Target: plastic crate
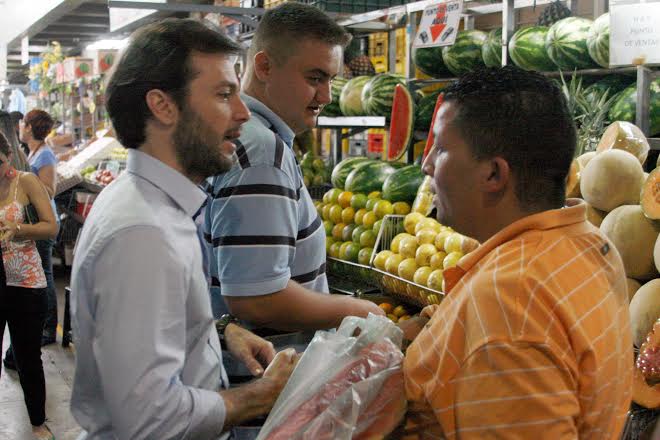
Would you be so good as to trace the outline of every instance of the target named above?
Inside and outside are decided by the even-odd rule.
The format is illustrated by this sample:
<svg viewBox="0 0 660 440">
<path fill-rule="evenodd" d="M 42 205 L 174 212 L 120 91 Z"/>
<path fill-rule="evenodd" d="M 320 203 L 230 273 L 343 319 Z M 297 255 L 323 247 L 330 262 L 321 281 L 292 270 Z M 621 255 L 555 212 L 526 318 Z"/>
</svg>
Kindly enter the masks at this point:
<svg viewBox="0 0 660 440">
<path fill-rule="evenodd" d="M 373 267 L 373 271 L 379 274 L 377 278 L 379 281 L 379 285 L 383 292 L 404 302 L 412 304 L 421 307 L 432 304 L 438 304 L 444 296 L 444 293 L 404 279 L 398 276 Z M 388 215 L 384 217 L 382 225 L 377 237 L 376 244 L 370 260 L 370 265 L 372 265 L 375 258 L 378 253 L 383 250 L 389 250 L 391 243 L 395 236 L 402 231 L 405 216 L 399 215 Z"/>
<path fill-rule="evenodd" d="M 310 195 L 313 200 L 322 200 L 323 197 L 325 193 L 333 188 L 331 184 L 324 184 L 324 185 L 308 187 L 308 191 Z"/>
</svg>

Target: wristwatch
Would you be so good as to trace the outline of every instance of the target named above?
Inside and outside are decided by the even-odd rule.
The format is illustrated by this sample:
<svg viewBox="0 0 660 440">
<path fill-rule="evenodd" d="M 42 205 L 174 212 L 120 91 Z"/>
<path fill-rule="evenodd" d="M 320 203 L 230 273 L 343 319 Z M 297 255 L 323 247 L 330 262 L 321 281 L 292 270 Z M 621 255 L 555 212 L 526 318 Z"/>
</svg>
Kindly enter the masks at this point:
<svg viewBox="0 0 660 440">
<path fill-rule="evenodd" d="M 239 321 L 237 318 L 229 314 L 223 314 L 215 323 L 217 331 L 220 336 L 224 336 L 224 333 L 227 326 L 232 323 L 238 323 Z"/>
</svg>

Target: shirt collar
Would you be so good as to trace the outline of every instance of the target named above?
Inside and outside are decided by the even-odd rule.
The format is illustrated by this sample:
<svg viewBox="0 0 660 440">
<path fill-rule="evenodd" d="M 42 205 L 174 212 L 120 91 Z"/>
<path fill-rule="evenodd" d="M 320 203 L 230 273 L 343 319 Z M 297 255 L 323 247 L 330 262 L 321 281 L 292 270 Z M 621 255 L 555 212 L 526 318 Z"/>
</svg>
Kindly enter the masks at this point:
<svg viewBox="0 0 660 440">
<path fill-rule="evenodd" d="M 459 280 L 483 258 L 496 248 L 501 245 L 514 239 L 524 233 L 531 230 L 547 230 L 579 223 L 586 221 L 586 203 L 580 199 L 568 199 L 564 208 L 545 211 L 525 217 L 507 226 L 478 247 L 477 249 L 463 257 L 456 266 L 443 271 L 445 282 L 445 293 L 449 293 Z"/>
<path fill-rule="evenodd" d="M 129 149 L 127 163 L 127 171 L 140 177 L 148 181 L 158 188 L 170 197 L 188 216 L 192 217 L 200 208 L 206 199 L 205 193 L 189 179 L 161 161 L 147 154 L 135 149 Z"/>
<path fill-rule="evenodd" d="M 275 113 L 263 103 L 257 99 L 244 93 L 240 95 L 241 97 L 253 115 L 257 115 L 261 121 L 270 129 L 271 127 L 276 132 L 289 147 L 292 147 L 295 134 L 291 128 Z"/>
</svg>

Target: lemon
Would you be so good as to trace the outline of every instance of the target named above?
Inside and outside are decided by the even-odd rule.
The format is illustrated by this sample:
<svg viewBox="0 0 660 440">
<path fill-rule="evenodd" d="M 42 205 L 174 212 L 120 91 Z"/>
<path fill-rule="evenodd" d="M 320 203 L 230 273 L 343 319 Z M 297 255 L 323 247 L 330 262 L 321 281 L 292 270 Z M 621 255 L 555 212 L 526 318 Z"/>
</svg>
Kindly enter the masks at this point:
<svg viewBox="0 0 660 440">
<path fill-rule="evenodd" d="M 447 253 L 456 252 L 462 252 L 462 243 L 464 238 L 461 234 L 457 233 L 451 233 L 446 239 L 444 245 L 444 249 Z"/>
<path fill-rule="evenodd" d="M 414 282 L 423 286 L 426 286 L 429 277 L 433 270 L 430 266 L 421 266 L 415 271 L 413 278 L 413 282 Z"/>
<path fill-rule="evenodd" d="M 385 270 L 390 273 L 394 275 L 398 275 L 398 269 L 399 265 L 404 259 L 404 257 L 398 254 L 391 254 L 387 259 L 385 263 Z"/>
<path fill-rule="evenodd" d="M 425 218 L 421 220 L 415 225 L 415 234 L 421 230 L 424 229 L 432 229 L 436 231 L 436 233 L 440 232 L 441 228 L 440 224 L 435 220 L 431 218 Z"/>
<path fill-rule="evenodd" d="M 379 191 L 373 191 L 369 193 L 367 197 L 369 199 L 380 199 L 381 195 L 381 192 Z"/>
<path fill-rule="evenodd" d="M 390 250 L 395 253 L 399 253 L 399 246 L 402 239 L 409 237 L 413 237 L 413 236 L 407 233 L 400 233 L 393 238 L 390 245 Z"/>
<path fill-rule="evenodd" d="M 389 215 L 393 214 L 393 207 L 390 201 L 384 200 L 379 200 L 374 206 L 373 211 L 376 215 L 378 219 L 382 219 L 385 215 Z"/>
<path fill-rule="evenodd" d="M 415 234 L 415 228 L 418 222 L 426 218 L 421 213 L 414 212 L 407 215 L 404 219 L 404 230 L 410 234 Z"/>
<path fill-rule="evenodd" d="M 362 220 L 362 224 L 365 228 L 369 228 L 369 229 L 373 228 L 374 223 L 377 221 L 377 217 L 375 213 L 372 211 L 365 213 Z"/>
<path fill-rule="evenodd" d="M 443 261 L 443 268 L 446 269 L 456 266 L 458 262 L 463 256 L 464 255 L 460 252 L 450 252 L 445 258 Z"/>
<path fill-rule="evenodd" d="M 446 239 L 453 233 L 445 230 L 437 234 L 434 243 L 435 247 L 440 251 L 446 251 L 445 246 Z"/>
<path fill-rule="evenodd" d="M 447 255 L 447 253 L 443 251 L 438 251 L 431 257 L 430 262 L 430 267 L 435 270 L 437 269 L 441 269 L 442 270 L 444 268 L 443 263 L 444 259 Z"/>
<path fill-rule="evenodd" d="M 401 240 L 399 247 L 399 253 L 405 258 L 415 258 L 418 246 L 418 242 L 416 237 L 406 237 Z"/>
<path fill-rule="evenodd" d="M 393 213 L 397 215 L 406 215 L 410 213 L 411 209 L 410 205 L 406 202 L 397 202 L 392 205 L 393 207 Z"/>
<path fill-rule="evenodd" d="M 423 228 L 418 231 L 415 235 L 417 237 L 420 244 L 433 244 L 435 240 L 437 233 L 434 229 L 428 228 Z"/>
<path fill-rule="evenodd" d="M 374 267 L 375 267 L 380 270 L 386 270 L 385 268 L 385 264 L 388 258 L 392 255 L 393 255 L 393 252 L 389 250 L 384 250 L 380 252 L 379 252 L 374 259 L 373 263 Z"/>
<path fill-rule="evenodd" d="M 442 291 L 443 281 L 444 280 L 443 275 L 443 270 L 438 269 L 431 272 L 428 276 L 426 286 L 434 290 Z"/>
<path fill-rule="evenodd" d="M 435 246 L 431 244 L 422 244 L 416 249 L 415 259 L 418 266 L 430 266 L 430 261 L 433 256 L 437 253 Z"/>
<path fill-rule="evenodd" d="M 359 242 L 361 247 L 372 247 L 375 245 L 376 241 L 376 234 L 374 234 L 373 230 L 368 229 L 363 232 L 360 236 Z"/>
<path fill-rule="evenodd" d="M 406 258 L 399 263 L 398 270 L 398 274 L 400 277 L 413 282 L 414 275 L 418 267 L 416 263 L 414 258 Z"/>
</svg>

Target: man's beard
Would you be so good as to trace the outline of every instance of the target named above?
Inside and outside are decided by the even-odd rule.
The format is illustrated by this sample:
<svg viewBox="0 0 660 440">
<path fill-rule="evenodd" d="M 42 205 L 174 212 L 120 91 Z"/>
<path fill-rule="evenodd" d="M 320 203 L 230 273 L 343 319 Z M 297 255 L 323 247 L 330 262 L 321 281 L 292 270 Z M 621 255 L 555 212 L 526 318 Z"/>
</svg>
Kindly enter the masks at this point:
<svg viewBox="0 0 660 440">
<path fill-rule="evenodd" d="M 226 155 L 220 150 L 225 137 L 216 134 L 189 106 L 185 106 L 181 112 L 182 116 L 176 127 L 173 137 L 177 158 L 185 173 L 190 176 L 195 176 L 206 178 L 229 171 L 234 163 L 234 158 Z"/>
</svg>

